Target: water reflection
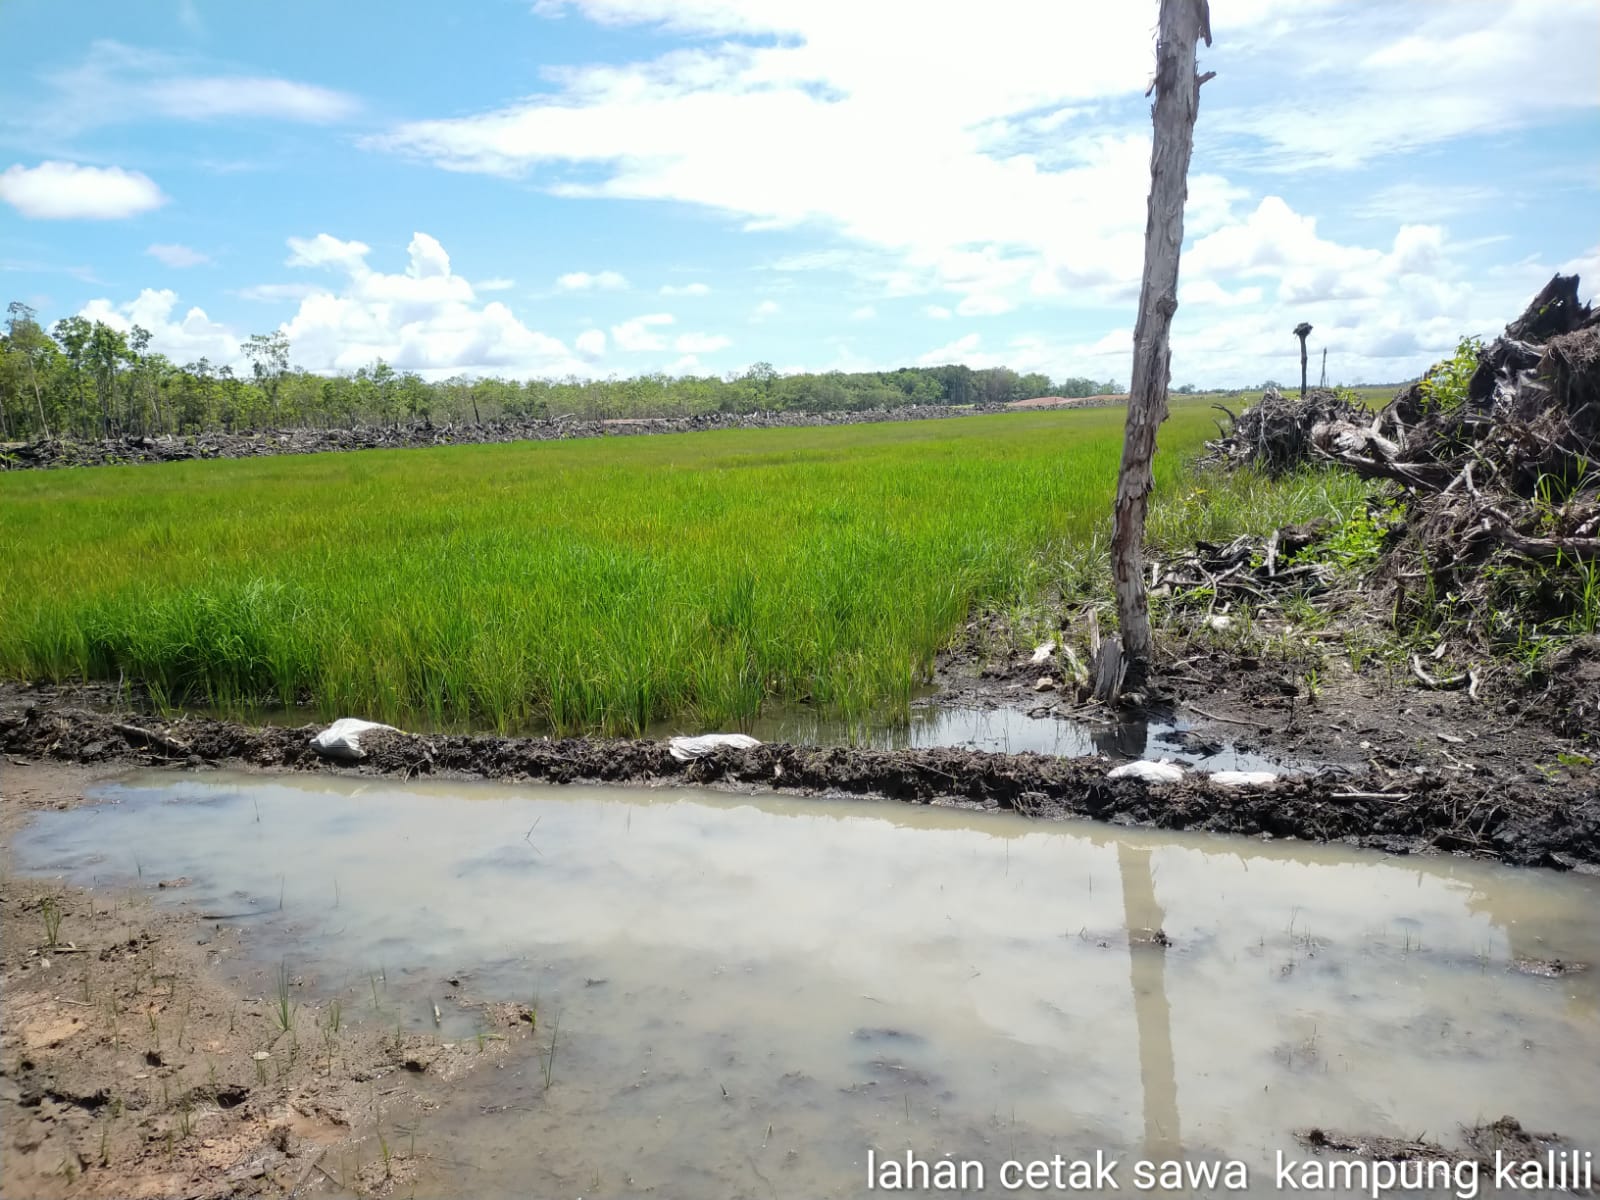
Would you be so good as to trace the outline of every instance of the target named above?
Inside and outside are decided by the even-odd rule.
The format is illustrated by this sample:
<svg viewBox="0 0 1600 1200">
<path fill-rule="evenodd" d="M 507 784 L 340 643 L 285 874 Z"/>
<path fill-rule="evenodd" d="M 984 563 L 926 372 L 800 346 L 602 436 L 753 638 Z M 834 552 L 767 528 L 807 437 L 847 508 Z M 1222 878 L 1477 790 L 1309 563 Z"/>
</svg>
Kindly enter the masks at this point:
<svg viewBox="0 0 1600 1200">
<path fill-rule="evenodd" d="M 364 994 L 371 969 L 386 968 L 385 1021 L 427 1028 L 444 977 L 466 977 L 477 994 L 561 1010 L 562 1076 L 547 1092 L 533 1057 L 445 1092 L 425 1150 L 465 1166 L 421 1182 L 418 1195 L 861 1195 L 866 1151 L 963 1154 L 993 1164 L 1013 1155 L 1226 1153 L 1262 1163 L 1307 1124 L 1447 1138 L 1458 1122 L 1515 1113 L 1529 1128 L 1558 1128 L 1583 1144 L 1600 1143 L 1600 1100 L 1583 1065 L 1600 1059 L 1596 973 L 1541 980 L 1510 969 L 1516 957 L 1600 960 L 1599 882 L 1448 859 L 1390 859 L 1334 847 L 1068 825 L 926 807 L 660 789 L 520 787 L 211 774 L 143 776 L 107 790 L 105 807 L 42 815 L 14 844 L 17 862 L 87 882 L 133 883 L 135 856 L 149 879 L 186 874 L 194 882 L 171 900 L 211 911 L 269 911 L 248 925 L 248 951 L 266 964 L 289 958 L 315 995 Z M 445 1035 L 470 1036 L 474 1015 L 445 1008 Z"/>
</svg>

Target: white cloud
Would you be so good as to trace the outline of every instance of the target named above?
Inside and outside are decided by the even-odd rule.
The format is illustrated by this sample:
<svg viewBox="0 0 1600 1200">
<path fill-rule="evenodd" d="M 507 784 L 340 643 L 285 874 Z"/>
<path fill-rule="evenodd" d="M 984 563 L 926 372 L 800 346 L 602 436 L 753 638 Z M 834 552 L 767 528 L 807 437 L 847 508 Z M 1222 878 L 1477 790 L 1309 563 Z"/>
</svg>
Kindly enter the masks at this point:
<svg viewBox="0 0 1600 1200">
<path fill-rule="evenodd" d="M 144 91 L 162 115 L 189 120 L 212 120 L 233 117 L 254 117 L 313 123 L 331 123 L 353 115 L 360 105 L 351 97 L 326 88 L 270 77 L 227 76 L 178 78 L 153 82 Z"/>
<path fill-rule="evenodd" d="M 155 243 L 147 247 L 145 253 L 170 267 L 177 269 L 189 268 L 210 264 L 213 260 L 207 255 L 185 245 L 173 243 Z"/>
<path fill-rule="evenodd" d="M 502 277 L 495 277 L 478 281 L 473 286 L 477 292 L 495 292 L 512 290 L 516 285 L 515 280 Z"/>
<path fill-rule="evenodd" d="M 751 319 L 758 321 L 777 314 L 782 310 L 778 302 L 768 299 L 757 304 L 752 311 Z"/>
<path fill-rule="evenodd" d="M 991 292 L 975 292 L 962 299 L 956 308 L 956 314 L 963 316 L 986 316 L 1003 314 L 1011 311 L 1016 306 L 1004 297 Z"/>
<path fill-rule="evenodd" d="M 575 341 L 575 346 L 578 352 L 586 358 L 597 359 L 604 355 L 606 347 L 606 334 L 600 329 L 589 329 L 578 335 Z"/>
<path fill-rule="evenodd" d="M 1244 136 L 1252 147 L 1238 157 L 1258 167 L 1297 172 L 1314 162 L 1323 171 L 1354 167 L 1466 136 L 1503 132 L 1600 107 L 1600 90 L 1595 87 L 1595 46 L 1600 43 L 1600 6 L 1566 0 L 1503 0 L 1497 3 L 1430 5 L 1396 4 L 1324 4 L 1270 30 L 1270 44 L 1252 47 L 1275 61 L 1275 77 L 1299 80 L 1301 88 L 1275 89 L 1270 100 L 1220 104 L 1205 111 L 1205 128 Z"/>
<path fill-rule="evenodd" d="M 469 280 L 454 274 L 448 253 L 433 236 L 417 231 L 408 245 L 405 272 L 393 275 L 373 270 L 367 262 L 370 246 L 321 233 L 311 238 L 289 238 L 290 266 L 330 269 L 344 276 L 336 291 L 322 287 L 302 299 L 295 316 L 281 327 L 291 340 L 295 361 L 317 371 L 349 371 L 382 358 L 395 367 L 436 379 L 460 372 L 555 376 L 592 373 L 592 365 L 555 337 L 529 329 L 499 300 L 480 304 Z"/>
<path fill-rule="evenodd" d="M 703 282 L 692 282 L 684 285 L 677 285 L 665 284 L 660 289 L 660 294 L 664 296 L 703 296 L 709 294 L 711 288 Z"/>
<path fill-rule="evenodd" d="M 286 300 L 300 300 L 317 293 L 320 289 L 315 285 L 307 283 L 270 283 L 248 286 L 237 290 L 235 294 L 246 300 L 262 302 L 278 302 Z"/>
<path fill-rule="evenodd" d="M 916 360 L 918 365 L 933 366 L 966 362 L 978 349 L 981 343 L 981 334 L 971 333 L 921 355 Z"/>
<path fill-rule="evenodd" d="M 878 314 L 874 306 L 870 305 L 866 305 L 856 308 L 851 314 L 852 320 L 871 320 L 876 318 Z"/>
<path fill-rule="evenodd" d="M 666 371 L 669 375 L 680 376 L 694 374 L 702 368 L 699 358 L 693 354 L 686 354 L 667 365 Z"/>
<path fill-rule="evenodd" d="M 343 241 L 325 233 L 320 233 L 312 238 L 289 237 L 287 243 L 291 252 L 285 264 L 292 267 L 337 267 L 353 272 L 366 271 L 365 256 L 370 253 L 370 247 L 358 241 Z"/>
<path fill-rule="evenodd" d="M 923 312 L 928 318 L 938 320 L 949 320 L 953 315 L 952 311 L 947 307 L 938 305 L 929 305 L 924 307 Z"/>
<path fill-rule="evenodd" d="M 629 285 L 625 277 L 618 272 L 608 270 L 595 273 L 578 271 L 560 275 L 555 282 L 559 289 L 567 291 L 608 291 L 625 290 Z"/>
<path fill-rule="evenodd" d="M 933 320 L 1033 307 L 1114 310 L 1119 325 L 1138 294 L 1149 170 L 1148 82 L 1155 0 L 1093 6 L 994 0 L 980 21 L 908 18 L 905 5 L 862 5 L 849 0 L 550 0 L 542 10 L 570 12 L 609 27 L 664 27 L 676 48 L 642 62 L 552 68 L 542 92 L 494 111 L 401 124 L 367 144 L 453 169 L 534 178 L 559 195 L 684 202 L 724 216 L 739 230 L 803 230 L 832 240 L 776 263 L 775 270 L 843 272 L 885 297 L 951 298 L 923 310 Z M 1355 306 L 1376 344 L 1394 347 L 1376 311 L 1387 304 L 1408 322 L 1460 322 L 1493 306 L 1460 281 L 1465 249 L 1435 223 L 1452 213 L 1500 211 L 1485 185 L 1440 183 L 1437 158 L 1421 163 L 1417 148 L 1592 112 L 1600 102 L 1592 74 L 1600 5 L 1559 0 L 1420 6 L 1365 0 L 1303 0 L 1290 15 L 1269 0 L 1235 0 L 1212 13 L 1218 42 L 1204 54 L 1221 75 L 1208 89 L 1185 223 L 1200 262 L 1184 262 L 1185 328 L 1195 329 L 1268 303 Z M 1381 234 L 1341 242 L 1319 233 L 1311 216 L 1271 205 L 1215 171 L 1237 164 L 1323 171 L 1387 158 L 1382 186 L 1327 193 L 1342 215 L 1391 222 Z M 939 180 L 907 203 L 906 180 Z M 1243 356 L 1229 370 L 1256 370 Z"/>
<path fill-rule="evenodd" d="M 726 336 L 695 332 L 681 334 L 674 340 L 673 347 L 677 352 L 693 355 L 713 353 L 732 345 L 732 340 Z"/>
<path fill-rule="evenodd" d="M 358 114 L 362 105 L 353 95 L 325 87 L 271 76 L 255 76 L 209 69 L 192 59 L 104 40 L 94 42 L 82 63 L 43 75 L 44 91 L 38 103 L 17 106 L 0 124 L 27 139 L 65 139 L 90 129 L 152 119 L 204 122 L 247 118 L 318 124 L 339 122 Z"/>
<path fill-rule="evenodd" d="M 190 307 L 180 319 L 173 316 L 178 297 L 171 289 L 144 289 L 134 301 L 119 306 L 104 298 L 91 300 L 81 311 L 80 315 L 127 333 L 137 324 L 151 333 L 151 348 L 181 364 L 206 358 L 216 366 L 236 364 L 240 357 L 240 339 L 228 328 L 211 320 L 201 307 Z"/>
<path fill-rule="evenodd" d="M 0 199 L 12 205 L 25 217 L 36 219 L 118 219 L 134 216 L 166 204 L 167 198 L 156 184 L 145 174 L 116 167 L 95 167 L 60 161 L 47 161 L 31 168 L 16 163 L 0 173 Z"/>
<path fill-rule="evenodd" d="M 1180 285 L 1179 298 L 1180 306 L 1227 308 L 1260 303 L 1264 290 L 1256 285 L 1230 290 L 1209 279 L 1202 279 L 1191 283 L 1186 281 Z"/>
<path fill-rule="evenodd" d="M 655 327 L 674 324 L 674 319 L 670 314 L 658 313 L 635 318 L 612 327 L 611 332 L 612 339 L 619 350 L 632 353 L 663 351 L 667 344 L 665 337 L 654 331 Z"/>
</svg>

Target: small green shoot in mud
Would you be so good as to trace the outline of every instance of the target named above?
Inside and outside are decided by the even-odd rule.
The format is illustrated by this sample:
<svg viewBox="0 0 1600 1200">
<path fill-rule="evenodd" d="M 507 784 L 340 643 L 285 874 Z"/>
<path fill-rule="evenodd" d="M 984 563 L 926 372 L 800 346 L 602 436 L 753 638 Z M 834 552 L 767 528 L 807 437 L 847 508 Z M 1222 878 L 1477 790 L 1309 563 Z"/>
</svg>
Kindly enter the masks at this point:
<svg viewBox="0 0 1600 1200">
<path fill-rule="evenodd" d="M 281 1033 L 288 1033 L 292 1027 L 294 1010 L 289 998 L 289 976 L 286 963 L 280 963 L 276 995 L 272 1013 Z"/>
<path fill-rule="evenodd" d="M 559 1028 L 560 1014 L 558 1009 L 552 1024 L 550 1045 L 544 1058 L 543 1071 L 545 1090 L 549 1090 L 552 1085 L 554 1076 L 554 1065 L 556 1057 Z"/>
<path fill-rule="evenodd" d="M 59 933 L 64 913 L 60 903 L 55 897 L 45 897 L 40 904 L 40 910 L 46 937 L 46 948 L 56 948 L 59 944 Z"/>
</svg>

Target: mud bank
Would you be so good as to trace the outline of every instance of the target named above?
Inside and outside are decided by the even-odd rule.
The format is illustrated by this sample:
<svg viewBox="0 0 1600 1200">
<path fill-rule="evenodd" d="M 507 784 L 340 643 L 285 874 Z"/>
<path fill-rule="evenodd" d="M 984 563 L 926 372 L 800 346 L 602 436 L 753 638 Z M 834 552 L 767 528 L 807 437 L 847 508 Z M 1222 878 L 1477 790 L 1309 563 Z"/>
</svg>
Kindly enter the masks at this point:
<svg viewBox="0 0 1600 1200">
<path fill-rule="evenodd" d="M 194 459 L 239 458 L 377 449 L 421 448 L 457 444 L 485 444 L 696 432 L 717 430 L 810 427 L 945 419 L 1019 411 L 1003 404 L 968 408 L 913 405 L 890 409 L 825 413 L 801 412 L 713 413 L 687 417 L 593 420 L 571 419 L 511 419 L 481 424 L 435 425 L 426 421 L 397 426 L 344 429 L 308 429 L 235 433 L 210 432 L 185 436 L 129 436 L 93 441 L 49 440 L 0 446 L 0 470 L 166 462 Z M 1070 407 L 1107 407 L 1122 402 L 1120 397 L 1099 397 L 1073 403 Z"/>
<path fill-rule="evenodd" d="M 0 972 L 5 1007 L 0 1047 L 0 1192 L 16 1197 L 180 1197 L 283 1196 L 315 1190 L 383 1196 L 409 1185 L 422 1159 L 408 1130 L 438 1103 L 432 1094 L 478 1068 L 520 1063 L 531 1048 L 530 1028 L 518 1007 L 451 994 L 443 1001 L 452 1014 L 467 1013 L 486 1033 L 476 1040 L 448 1042 L 437 1035 L 397 1030 L 393 1022 L 344 1016 L 317 971 L 273 972 L 250 960 L 248 922 L 156 901 L 186 894 L 188 879 L 143 877 L 135 887 L 75 887 L 15 874 L 8 863 L 0 888 Z M 106 769 L 18 764 L 0 765 L 0 836 L 7 846 L 35 813 L 79 808 Z M 374 1006 L 388 983 L 373 983 Z"/>
<path fill-rule="evenodd" d="M 333 766 L 309 748 L 310 728 L 252 727 L 214 719 L 186 718 L 167 725 L 146 716 L 117 717 L 47 701 L 13 698 L 0 717 L 0 751 L 16 760 L 101 765 L 243 766 L 266 770 L 341 772 L 390 777 L 647 784 L 673 782 L 810 795 L 880 797 L 908 802 L 1010 810 L 1041 819 L 1086 817 L 1120 824 L 1345 843 L 1397 853 L 1434 852 L 1461 853 L 1514 865 L 1600 870 L 1600 786 L 1590 777 L 1553 784 L 1462 775 L 1424 765 L 1397 768 L 1337 766 L 1250 789 L 1223 788 L 1196 774 L 1163 786 L 1107 778 L 1105 760 L 987 753 L 960 749 L 870 750 L 769 744 L 746 750 L 724 749 L 695 762 L 678 763 L 663 742 L 589 739 L 529 739 L 474 735 L 368 735 L 366 760 L 357 766 Z"/>
</svg>

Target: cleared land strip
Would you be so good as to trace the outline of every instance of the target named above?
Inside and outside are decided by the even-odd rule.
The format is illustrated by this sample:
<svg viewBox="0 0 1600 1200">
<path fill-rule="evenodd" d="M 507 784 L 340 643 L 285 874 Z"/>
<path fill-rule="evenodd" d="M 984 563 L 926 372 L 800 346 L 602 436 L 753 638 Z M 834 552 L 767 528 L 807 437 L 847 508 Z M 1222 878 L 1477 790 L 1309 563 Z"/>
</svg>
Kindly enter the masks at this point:
<svg viewBox="0 0 1600 1200">
<path fill-rule="evenodd" d="M 688 416 L 603 419 L 564 417 L 504 420 L 479 424 L 439 424 L 421 420 L 393 426 L 228 433 L 206 432 L 192 435 L 148 437 L 135 435 L 92 441 L 50 439 L 25 443 L 0 443 L 0 470 L 59 468 L 382 449 L 422 448 L 445 445 L 486 444 L 697 432 L 725 429 L 812 427 L 931 420 L 1024 411 L 1023 406 L 993 405 L 967 407 L 911 405 L 895 408 L 840 412 L 801 412 L 711 413 Z M 1098 396 L 1049 406 L 1076 408 L 1114 407 L 1126 401 L 1124 396 Z"/>
</svg>

